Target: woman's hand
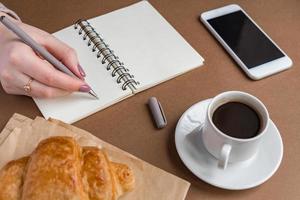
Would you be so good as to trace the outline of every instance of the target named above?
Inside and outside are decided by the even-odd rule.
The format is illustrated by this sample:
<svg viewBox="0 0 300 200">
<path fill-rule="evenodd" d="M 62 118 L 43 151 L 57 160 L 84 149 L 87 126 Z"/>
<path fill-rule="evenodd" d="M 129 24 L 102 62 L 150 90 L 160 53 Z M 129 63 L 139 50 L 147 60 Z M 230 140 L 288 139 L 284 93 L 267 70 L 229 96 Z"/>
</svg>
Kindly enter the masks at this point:
<svg viewBox="0 0 300 200">
<path fill-rule="evenodd" d="M 75 51 L 71 48 L 50 34 L 39 29 L 15 20 L 11 17 L 9 18 L 37 42 L 43 46 L 53 55 L 62 62 L 73 72 L 78 75 L 82 80 L 71 77 L 57 70 L 49 63 L 36 54 L 29 46 L 25 44 L 12 32 L 5 27 L 0 22 L 0 79 L 2 86 L 7 93 L 11 94 L 26 95 L 35 97 L 48 98 L 65 95 L 75 91 L 89 92 L 90 88 L 84 81 L 85 74 L 79 64 Z M 26 92 L 24 88 L 29 82 L 31 90 Z M 0 12 L 1 15 L 9 16 Z"/>
</svg>

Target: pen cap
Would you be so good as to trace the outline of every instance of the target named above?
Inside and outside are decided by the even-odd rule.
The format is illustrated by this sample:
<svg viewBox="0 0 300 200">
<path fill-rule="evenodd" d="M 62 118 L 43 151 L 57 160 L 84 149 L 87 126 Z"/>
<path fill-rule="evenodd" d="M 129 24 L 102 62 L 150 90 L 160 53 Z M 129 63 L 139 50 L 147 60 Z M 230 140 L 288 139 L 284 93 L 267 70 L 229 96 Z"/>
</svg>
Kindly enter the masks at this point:
<svg viewBox="0 0 300 200">
<path fill-rule="evenodd" d="M 148 103 L 150 110 L 154 120 L 157 127 L 158 128 L 162 128 L 166 126 L 167 124 L 166 116 L 165 115 L 161 105 L 159 101 L 155 97 L 151 97 L 150 99 L 149 97 Z"/>
</svg>

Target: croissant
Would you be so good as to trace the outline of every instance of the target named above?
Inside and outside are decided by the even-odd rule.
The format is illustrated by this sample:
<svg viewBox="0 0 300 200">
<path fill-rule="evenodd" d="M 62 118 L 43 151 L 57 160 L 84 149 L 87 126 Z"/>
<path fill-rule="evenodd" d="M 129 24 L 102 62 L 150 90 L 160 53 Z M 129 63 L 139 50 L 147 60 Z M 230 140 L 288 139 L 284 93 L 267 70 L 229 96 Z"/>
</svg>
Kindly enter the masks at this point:
<svg viewBox="0 0 300 200">
<path fill-rule="evenodd" d="M 72 137 L 51 137 L 40 142 L 40 143 L 30 156 L 21 158 L 8 163 L 0 170 L 0 200 L 116 200 L 125 193 L 133 190 L 135 182 L 134 176 L 132 171 L 127 165 L 110 161 L 105 151 L 95 147 L 80 147 Z"/>
</svg>

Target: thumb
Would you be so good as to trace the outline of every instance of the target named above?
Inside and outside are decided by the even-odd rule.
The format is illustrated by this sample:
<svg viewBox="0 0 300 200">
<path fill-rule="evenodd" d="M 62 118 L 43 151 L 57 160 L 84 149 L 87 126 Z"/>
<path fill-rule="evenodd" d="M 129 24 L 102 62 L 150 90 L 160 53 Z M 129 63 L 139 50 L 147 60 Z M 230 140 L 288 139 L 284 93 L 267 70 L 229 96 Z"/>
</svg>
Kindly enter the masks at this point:
<svg viewBox="0 0 300 200">
<path fill-rule="evenodd" d="M 69 46 L 56 38 L 53 36 L 49 34 L 49 35 L 43 37 L 45 37 L 42 42 L 42 45 L 58 59 L 64 64 L 74 73 L 79 77 L 84 80 L 85 74 L 85 73 L 81 66 L 80 66 L 77 55 L 74 49 Z"/>
</svg>

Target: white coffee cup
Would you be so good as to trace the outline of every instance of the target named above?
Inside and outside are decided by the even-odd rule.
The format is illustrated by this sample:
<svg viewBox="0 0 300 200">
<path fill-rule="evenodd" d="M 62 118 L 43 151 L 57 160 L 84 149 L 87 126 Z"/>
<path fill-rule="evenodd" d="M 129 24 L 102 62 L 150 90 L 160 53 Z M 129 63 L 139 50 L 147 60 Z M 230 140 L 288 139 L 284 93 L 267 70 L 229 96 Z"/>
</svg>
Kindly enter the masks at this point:
<svg viewBox="0 0 300 200">
<path fill-rule="evenodd" d="M 258 150 L 260 141 L 261 141 L 263 135 L 265 134 L 269 124 L 269 115 L 267 110 L 263 103 L 257 98 L 247 93 L 238 91 L 229 91 L 220 94 L 214 97 L 210 103 L 208 107 L 206 115 L 206 119 L 203 126 L 203 130 L 202 137 L 204 145 L 208 152 L 214 156 L 218 161 L 218 166 L 223 169 L 225 169 L 228 163 L 240 162 L 248 160 L 254 157 Z M 255 137 L 244 139 L 232 137 L 224 133 L 217 128 L 213 122 L 212 119 L 213 114 L 218 107 L 229 102 L 238 102 L 243 103 L 249 106 L 254 109 L 260 118 L 261 127 L 259 133 Z"/>
</svg>

